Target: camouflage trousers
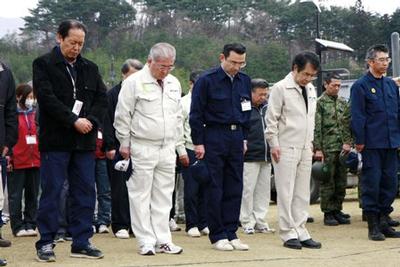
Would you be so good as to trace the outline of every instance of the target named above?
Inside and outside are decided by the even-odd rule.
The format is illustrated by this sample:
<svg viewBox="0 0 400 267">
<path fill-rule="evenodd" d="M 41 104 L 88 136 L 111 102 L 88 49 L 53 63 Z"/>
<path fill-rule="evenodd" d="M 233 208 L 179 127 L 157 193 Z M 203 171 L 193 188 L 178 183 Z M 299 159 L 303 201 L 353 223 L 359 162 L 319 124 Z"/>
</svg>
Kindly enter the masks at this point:
<svg viewBox="0 0 400 267">
<path fill-rule="evenodd" d="M 341 164 L 339 160 L 339 156 L 340 152 L 331 152 L 329 153 L 324 153 L 325 158 L 325 162 L 330 165 L 330 178 L 326 180 L 321 182 L 320 187 L 320 200 L 321 211 L 325 213 L 327 212 L 338 211 L 342 210 L 342 204 L 345 197 L 346 192 L 347 178 L 347 171 L 345 167 Z"/>
</svg>

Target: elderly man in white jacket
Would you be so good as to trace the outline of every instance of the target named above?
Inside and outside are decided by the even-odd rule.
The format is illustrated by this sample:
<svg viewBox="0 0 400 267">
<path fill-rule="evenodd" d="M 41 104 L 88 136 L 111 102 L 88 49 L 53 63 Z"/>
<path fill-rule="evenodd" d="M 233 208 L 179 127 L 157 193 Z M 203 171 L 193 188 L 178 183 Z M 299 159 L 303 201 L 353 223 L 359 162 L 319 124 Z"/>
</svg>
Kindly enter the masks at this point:
<svg viewBox="0 0 400 267">
<path fill-rule="evenodd" d="M 280 236 L 284 243 L 285 247 L 294 249 L 309 248 L 320 248 L 321 244 L 312 239 L 305 226 L 308 215 L 310 192 L 310 179 L 312 159 L 314 123 L 314 118 L 317 98 L 315 89 L 311 83 L 318 71 L 319 65 L 318 57 L 313 52 L 302 52 L 295 57 L 292 64 L 292 71 L 287 76 L 272 87 L 266 116 L 267 126 L 265 133 L 268 142 L 270 146 L 275 178 L 279 219 Z"/>
<path fill-rule="evenodd" d="M 174 67 L 176 53 L 175 48 L 167 43 L 158 43 L 151 48 L 147 63 L 144 68 L 127 78 L 123 83 L 116 108 L 114 126 L 116 130 L 116 136 L 120 142 L 120 153 L 124 159 L 130 158 L 132 162 L 133 173 L 127 182 L 132 228 L 137 238 L 140 255 L 153 255 L 157 253 L 179 254 L 183 251 L 181 247 L 173 244 L 169 227 L 169 213 L 172 205 L 171 201 L 174 188 L 175 158 L 175 149 L 177 141 L 183 133 L 182 126 L 181 86 L 178 80 L 169 73 Z"/>
</svg>

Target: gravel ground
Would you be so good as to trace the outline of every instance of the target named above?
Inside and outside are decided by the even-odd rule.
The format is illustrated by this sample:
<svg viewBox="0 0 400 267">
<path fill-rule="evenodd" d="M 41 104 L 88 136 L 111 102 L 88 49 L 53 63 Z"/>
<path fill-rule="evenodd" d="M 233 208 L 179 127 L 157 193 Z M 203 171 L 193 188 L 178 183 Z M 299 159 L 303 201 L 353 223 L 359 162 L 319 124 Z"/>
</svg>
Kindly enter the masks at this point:
<svg viewBox="0 0 400 267">
<path fill-rule="evenodd" d="M 323 247 L 319 250 L 304 249 L 300 250 L 293 250 L 284 248 L 277 234 L 266 234 L 244 235 L 239 228 L 239 237 L 250 246 L 250 250 L 246 252 L 235 251 L 231 252 L 220 252 L 212 249 L 207 238 L 203 237 L 195 239 L 187 237 L 184 231 L 172 233 L 174 242 L 184 248 L 184 252 L 180 255 L 172 255 L 140 256 L 137 252 L 135 239 L 121 240 L 117 239 L 111 234 L 98 234 L 94 236 L 92 242 L 105 253 L 105 257 L 100 260 L 77 259 L 69 257 L 70 242 L 58 244 L 55 250 L 58 262 L 52 263 L 39 263 L 35 261 L 35 254 L 34 243 L 38 238 L 24 237 L 16 238 L 11 235 L 9 224 L 3 227 L 3 235 L 14 243 L 11 248 L 0 248 L 0 256 L 8 259 L 8 266 L 83 266 L 87 267 L 94 266 L 122 266 L 126 267 L 147 266 L 184 266 L 209 267 L 213 266 L 224 267 L 283 266 L 322 266 L 326 267 L 333 266 L 337 267 L 358 266 L 378 266 L 382 267 L 393 266 L 400 266 L 400 240 L 388 239 L 383 242 L 372 242 L 367 239 L 367 224 L 361 221 L 361 211 L 358 207 L 356 190 L 350 188 L 344 204 L 344 211 L 352 215 L 352 224 L 330 227 L 322 225 L 323 216 L 317 204 L 311 206 L 310 213 L 316 220 L 307 226 L 313 238 L 321 242 Z M 272 204 L 268 216 L 271 227 L 277 228 L 277 214 L 276 205 Z M 399 219 L 400 201 L 398 198 L 394 204 L 393 218 Z"/>
</svg>

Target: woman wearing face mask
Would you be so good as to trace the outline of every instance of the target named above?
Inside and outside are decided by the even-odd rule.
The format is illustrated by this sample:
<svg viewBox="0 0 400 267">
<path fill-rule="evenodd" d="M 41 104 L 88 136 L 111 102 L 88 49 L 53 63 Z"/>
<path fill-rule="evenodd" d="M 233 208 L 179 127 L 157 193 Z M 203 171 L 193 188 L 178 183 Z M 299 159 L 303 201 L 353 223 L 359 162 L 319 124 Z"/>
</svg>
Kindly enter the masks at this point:
<svg viewBox="0 0 400 267">
<path fill-rule="evenodd" d="M 18 103 L 18 121 L 19 125 L 18 132 L 18 143 L 13 147 L 12 164 L 13 168 L 8 180 L 7 189 L 8 187 L 8 194 L 11 226 L 13 234 L 18 237 L 25 236 L 37 236 L 36 225 L 37 202 L 39 187 L 39 178 L 40 156 L 38 149 L 38 138 L 36 130 L 35 117 L 36 110 L 34 105 L 35 101 L 32 88 L 29 84 L 20 84 L 16 90 L 16 95 Z M 22 214 L 21 201 L 23 192 L 25 201 L 23 217 Z"/>
</svg>

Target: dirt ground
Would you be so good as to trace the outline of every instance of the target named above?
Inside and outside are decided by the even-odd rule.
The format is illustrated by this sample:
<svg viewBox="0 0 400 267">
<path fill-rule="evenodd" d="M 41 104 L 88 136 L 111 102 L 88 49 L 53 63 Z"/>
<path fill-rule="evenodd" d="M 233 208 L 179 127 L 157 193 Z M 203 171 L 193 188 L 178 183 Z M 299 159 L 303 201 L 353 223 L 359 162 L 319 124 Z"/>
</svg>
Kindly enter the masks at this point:
<svg viewBox="0 0 400 267">
<path fill-rule="evenodd" d="M 77 259 L 69 257 L 70 242 L 58 244 L 55 250 L 57 258 L 56 263 L 39 263 L 35 261 L 35 254 L 34 243 L 37 238 L 24 237 L 16 238 L 11 235 L 9 225 L 4 226 L 4 234 L 6 238 L 10 238 L 13 243 L 12 247 L 0 249 L 0 255 L 8 260 L 8 266 L 83 266 L 87 267 L 96 266 L 117 266 L 126 267 L 149 266 L 163 266 L 230 267 L 283 266 L 287 267 L 294 266 L 321 266 L 328 267 L 333 266 L 337 267 L 358 266 L 378 266 L 382 267 L 395 266 L 400 266 L 400 240 L 391 239 L 381 242 L 372 242 L 367 239 L 367 224 L 361 221 L 361 212 L 358 206 L 356 190 L 348 190 L 348 195 L 344 204 L 344 211 L 352 214 L 352 221 L 351 225 L 338 226 L 334 227 L 323 226 L 322 221 L 323 217 L 317 204 L 311 206 L 310 214 L 315 218 L 315 222 L 307 226 L 313 238 L 321 242 L 323 247 L 319 250 L 312 250 L 308 249 L 296 250 L 284 248 L 277 234 L 265 234 L 245 235 L 239 230 L 239 237 L 250 246 L 250 250 L 246 252 L 235 251 L 231 252 L 221 252 L 212 249 L 207 238 L 203 237 L 195 239 L 187 237 L 184 231 L 173 233 L 173 241 L 184 248 L 184 252 L 180 255 L 172 255 L 140 256 L 137 252 L 135 239 L 121 240 L 117 239 L 111 234 L 96 234 L 92 242 L 105 253 L 105 257 L 100 260 Z M 269 222 L 272 227 L 277 228 L 277 212 L 276 205 L 271 205 L 269 213 Z M 399 220 L 400 212 L 400 198 L 395 201 L 393 217 Z"/>
</svg>

